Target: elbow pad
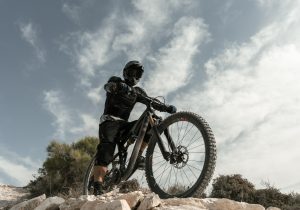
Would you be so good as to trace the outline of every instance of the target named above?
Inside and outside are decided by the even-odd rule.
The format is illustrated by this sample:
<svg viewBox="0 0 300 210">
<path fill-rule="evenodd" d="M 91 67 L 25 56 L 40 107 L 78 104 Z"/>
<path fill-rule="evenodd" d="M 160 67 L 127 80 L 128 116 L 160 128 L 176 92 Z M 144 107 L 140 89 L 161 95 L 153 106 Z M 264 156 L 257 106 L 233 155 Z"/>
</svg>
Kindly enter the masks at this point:
<svg viewBox="0 0 300 210">
<path fill-rule="evenodd" d="M 117 84 L 114 82 L 108 82 L 108 83 L 104 85 L 104 88 L 107 92 L 115 94 L 117 91 Z"/>
</svg>

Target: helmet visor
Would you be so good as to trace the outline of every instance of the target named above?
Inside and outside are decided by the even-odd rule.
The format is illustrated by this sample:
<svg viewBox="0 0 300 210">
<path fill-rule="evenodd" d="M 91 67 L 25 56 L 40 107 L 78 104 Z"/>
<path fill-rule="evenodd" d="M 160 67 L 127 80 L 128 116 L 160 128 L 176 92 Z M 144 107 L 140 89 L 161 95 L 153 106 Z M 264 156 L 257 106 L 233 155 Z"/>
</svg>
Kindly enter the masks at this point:
<svg viewBox="0 0 300 210">
<path fill-rule="evenodd" d="M 142 68 L 129 68 L 131 69 L 127 72 L 127 76 L 130 77 L 136 78 L 140 79 L 142 77 L 143 73 L 144 72 Z"/>
</svg>

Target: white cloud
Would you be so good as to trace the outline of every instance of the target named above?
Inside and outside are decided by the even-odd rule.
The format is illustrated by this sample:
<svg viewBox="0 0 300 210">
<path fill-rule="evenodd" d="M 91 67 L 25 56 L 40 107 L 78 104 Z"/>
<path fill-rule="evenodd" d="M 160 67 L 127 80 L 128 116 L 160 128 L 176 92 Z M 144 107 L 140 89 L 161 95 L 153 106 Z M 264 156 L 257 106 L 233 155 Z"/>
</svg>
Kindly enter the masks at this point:
<svg viewBox="0 0 300 210">
<path fill-rule="evenodd" d="M 78 24 L 80 21 L 80 7 L 75 5 L 67 4 L 69 3 L 64 3 L 62 7 L 63 14 L 64 12 L 66 16 L 75 23 Z"/>
<path fill-rule="evenodd" d="M 288 11 L 290 12 L 284 16 L 279 17 L 277 21 L 271 23 L 251 38 L 249 42 L 238 44 L 234 44 L 215 57 L 206 62 L 207 82 L 195 86 L 187 93 L 178 96 L 174 103 L 183 109 L 190 108 L 204 116 L 212 126 L 218 145 L 218 161 L 216 175 L 237 173 L 241 174 L 259 186 L 261 180 L 268 180 L 280 188 L 298 183 L 300 166 L 294 164 L 300 159 L 299 149 L 300 145 L 298 138 L 300 134 L 299 126 L 300 118 L 300 74 L 299 70 L 300 44 L 299 38 L 294 39 L 295 35 L 299 35 L 300 29 L 293 27 L 299 23 L 300 14 L 296 15 L 295 11 L 299 11 L 299 4 L 295 3 Z"/>
<path fill-rule="evenodd" d="M 31 22 L 27 22 L 29 23 L 20 23 L 19 25 L 21 33 L 23 39 L 31 45 L 34 49 L 36 53 L 38 60 L 43 63 L 46 61 L 46 52 L 40 47 L 37 30 L 33 23 Z"/>
<path fill-rule="evenodd" d="M 54 116 L 54 120 L 53 124 L 56 130 L 52 137 L 57 138 L 64 140 L 71 139 L 73 142 L 75 138 L 85 136 L 97 136 L 97 132 L 98 128 L 99 120 L 93 117 L 92 115 L 84 113 L 82 110 L 78 110 L 66 103 L 63 93 L 61 91 L 53 90 L 48 91 L 44 91 L 44 107 Z"/>
<path fill-rule="evenodd" d="M 0 171 L 5 174 L 9 177 L 16 181 L 15 182 L 10 184 L 12 184 L 20 186 L 24 186 L 29 183 L 29 181 L 33 179 L 32 175 L 36 173 L 38 168 L 41 166 L 41 163 L 29 157 L 24 157 L 10 151 L 2 145 L 1 144 L 0 153 Z"/>
<path fill-rule="evenodd" d="M 87 95 L 90 100 L 95 104 L 99 104 L 99 102 L 103 99 L 102 95 L 104 91 L 102 90 L 104 90 L 103 85 L 98 86 L 100 87 L 94 88 L 90 88 L 88 91 Z"/>
<path fill-rule="evenodd" d="M 23 165 L 16 163 L 14 163 L 8 160 L 1 156 L 0 157 L 0 168 L 2 172 L 3 172 L 14 179 L 18 181 L 18 183 L 20 186 L 24 186 L 29 183 L 30 180 L 34 178 L 33 177 L 32 175 L 35 173 L 36 169 L 29 169 L 27 168 Z"/>
<path fill-rule="evenodd" d="M 93 135 L 97 136 L 97 132 L 98 128 L 99 120 L 92 116 L 88 114 L 80 114 L 80 118 L 82 122 L 78 127 L 74 127 L 69 131 L 76 134 L 81 133 L 79 134 L 89 135 L 93 134 Z"/>
<path fill-rule="evenodd" d="M 67 127 L 68 128 L 72 122 L 71 118 L 71 114 L 68 107 L 63 103 L 63 96 L 61 92 L 59 91 L 52 90 L 48 91 L 44 91 L 44 105 L 47 110 L 55 117 L 54 123 L 53 123 L 56 128 L 56 132 L 54 136 L 64 139 L 67 131 L 68 131 Z"/>
<path fill-rule="evenodd" d="M 152 43 L 158 42 L 157 38 L 161 39 L 168 37 L 168 34 L 173 33 L 174 37 L 173 43 L 167 47 L 175 49 L 180 41 L 178 36 L 176 41 L 176 33 L 181 33 L 182 36 L 187 35 L 187 40 L 189 45 L 195 44 L 190 42 L 202 41 L 201 34 L 192 34 L 199 32 L 189 28 L 195 27 L 195 30 L 203 25 L 200 20 L 194 20 L 187 18 L 185 21 L 188 26 L 184 27 L 182 23 L 178 23 L 177 31 L 173 31 L 173 16 L 178 11 L 187 11 L 195 5 L 195 1 L 188 0 L 184 1 L 156 1 L 135 0 L 131 2 L 133 6 L 131 12 L 125 11 L 118 8 L 113 8 L 109 16 L 103 20 L 98 30 L 74 33 L 67 37 L 63 44 L 61 42 L 61 48 L 69 54 L 76 63 L 78 72 L 78 77 L 81 82 L 80 84 L 88 94 L 86 94 L 93 102 L 97 102 L 101 99 L 97 95 L 98 88 L 94 87 L 95 78 L 98 83 L 102 83 L 106 82 L 108 77 L 116 73 L 119 69 L 113 70 L 114 72 L 107 73 L 109 70 L 112 71 L 110 67 L 114 59 L 124 55 L 130 60 L 137 59 L 143 61 L 147 55 L 150 56 L 156 53 L 156 49 L 153 49 Z M 77 9 L 70 8 L 70 5 L 63 4 L 63 11 L 77 14 Z M 187 23 L 189 19 L 193 23 Z M 72 42 L 66 44 L 67 40 Z M 189 46 L 191 51 L 193 46 Z M 185 65 L 183 61 L 180 65 Z M 188 30 L 186 32 L 179 30 Z M 184 18 L 180 21 L 184 22 Z M 96 87 L 100 87 L 97 83 Z M 160 52 L 166 54 L 167 52 Z"/>
<path fill-rule="evenodd" d="M 200 18 L 183 17 L 175 24 L 172 35 L 172 39 L 163 47 L 159 49 L 159 52 L 152 60 L 155 66 L 155 70 L 151 72 L 151 76 L 145 83 L 146 89 L 150 90 L 150 94 L 162 95 L 166 95 L 171 92 L 174 91 L 188 83 L 188 81 L 193 74 L 192 67 L 193 59 L 195 55 L 199 50 L 200 45 L 204 42 L 208 40 L 209 35 L 207 27 Z"/>
</svg>

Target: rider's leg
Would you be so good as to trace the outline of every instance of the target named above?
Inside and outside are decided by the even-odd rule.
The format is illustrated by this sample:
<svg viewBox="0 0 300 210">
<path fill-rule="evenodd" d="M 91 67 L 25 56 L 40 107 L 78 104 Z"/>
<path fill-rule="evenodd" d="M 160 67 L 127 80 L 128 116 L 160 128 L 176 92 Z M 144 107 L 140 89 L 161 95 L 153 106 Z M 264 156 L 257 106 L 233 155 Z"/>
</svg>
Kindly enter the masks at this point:
<svg viewBox="0 0 300 210">
<path fill-rule="evenodd" d="M 112 121 L 102 123 L 99 127 L 99 136 L 100 142 L 98 146 L 97 145 L 97 150 L 95 163 L 94 170 L 94 194 L 97 195 L 102 194 L 102 184 L 107 171 L 107 167 L 110 162 L 112 161 L 114 152 L 116 145 L 116 140 L 114 140 L 118 137 L 119 129 L 118 122 Z"/>
<path fill-rule="evenodd" d="M 97 181 L 102 183 L 105 175 L 106 175 L 107 169 L 107 167 L 105 166 L 96 166 L 95 164 L 94 169 L 94 182 L 96 182 Z"/>
</svg>

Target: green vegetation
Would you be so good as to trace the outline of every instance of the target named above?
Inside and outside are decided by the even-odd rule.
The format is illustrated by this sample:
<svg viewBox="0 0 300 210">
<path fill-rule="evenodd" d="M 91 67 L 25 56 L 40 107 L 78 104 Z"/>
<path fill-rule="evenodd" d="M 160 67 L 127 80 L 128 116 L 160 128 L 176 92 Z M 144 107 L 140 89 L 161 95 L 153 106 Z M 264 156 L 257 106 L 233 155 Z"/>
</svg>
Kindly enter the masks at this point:
<svg viewBox="0 0 300 210">
<path fill-rule="evenodd" d="M 95 154 L 96 148 L 99 142 L 98 138 L 92 137 L 86 137 L 78 141 L 78 142 L 70 144 L 60 143 L 56 141 L 52 141 L 47 148 L 47 152 L 48 154 L 47 158 L 43 164 L 42 168 L 39 169 L 38 174 L 34 177 L 35 179 L 30 181 L 27 187 L 28 187 L 33 197 L 45 193 L 46 195 L 71 194 L 77 191 L 81 191 L 81 187 L 83 180 L 85 171 L 91 158 Z"/>
<path fill-rule="evenodd" d="M 213 188 L 210 197 L 221 198 L 226 198 L 238 201 L 242 201 L 250 203 L 256 203 L 262 205 L 267 208 L 271 206 L 280 208 L 284 210 L 295 210 L 300 209 L 300 194 L 291 193 L 289 194 L 284 194 L 280 192 L 280 190 L 274 187 L 267 183 L 265 189 L 255 189 L 253 184 L 248 181 L 238 174 L 232 175 L 222 175 L 217 178 L 213 180 Z"/>
<path fill-rule="evenodd" d="M 45 193 L 47 195 L 56 195 L 75 196 L 82 193 L 82 184 L 85 172 L 90 160 L 95 153 L 99 140 L 95 137 L 86 137 L 72 144 L 61 143 L 54 141 L 50 142 L 47 148 L 47 157 L 43 165 L 39 170 L 37 175 L 30 182 L 27 186 L 34 197 Z M 284 210 L 300 210 L 300 194 L 295 193 L 285 194 L 281 193 L 280 190 L 267 183 L 265 185 L 265 189 L 256 189 L 252 183 L 238 174 L 232 175 L 221 175 L 213 180 L 212 191 L 209 197 L 220 198 L 226 198 L 238 201 L 260 204 L 267 208 L 271 206 L 278 207 Z M 121 190 L 128 192 L 139 188 L 139 184 L 135 179 L 130 182 L 126 182 L 124 186 L 119 186 Z M 169 190 L 174 193 L 182 191 L 184 186 L 177 185 L 170 188 Z M 196 197 L 207 197 L 203 194 L 201 195 L 193 195 Z"/>
</svg>

